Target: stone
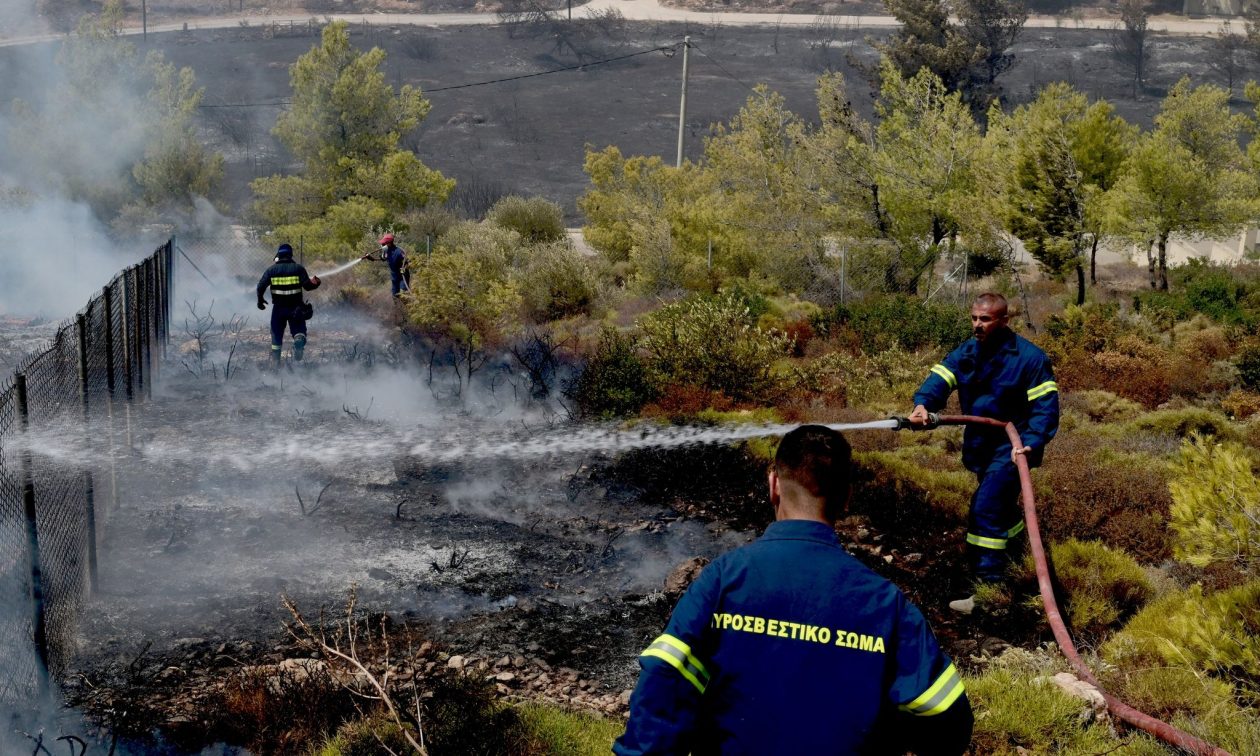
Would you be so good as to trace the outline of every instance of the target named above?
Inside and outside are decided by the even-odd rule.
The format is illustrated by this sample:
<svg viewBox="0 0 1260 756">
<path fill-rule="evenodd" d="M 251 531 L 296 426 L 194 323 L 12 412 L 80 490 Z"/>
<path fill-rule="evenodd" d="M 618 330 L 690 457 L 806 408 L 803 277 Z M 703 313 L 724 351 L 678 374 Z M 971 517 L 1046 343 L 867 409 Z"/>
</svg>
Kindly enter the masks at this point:
<svg viewBox="0 0 1260 756">
<path fill-rule="evenodd" d="M 1083 701 L 1087 703 L 1089 708 L 1083 713 L 1083 719 L 1103 718 L 1107 717 L 1107 707 L 1105 699 L 1099 689 L 1087 681 L 1081 680 L 1069 672 L 1062 672 L 1053 676 L 1050 681 L 1068 695 Z"/>
<path fill-rule="evenodd" d="M 465 657 L 460 655 L 451 656 L 447 663 L 447 667 L 453 669 L 460 670 L 464 669 L 467 664 Z"/>
<path fill-rule="evenodd" d="M 629 705 L 633 693 L 633 689 L 627 689 L 622 692 L 618 698 L 619 702 L 623 705 Z"/>
<path fill-rule="evenodd" d="M 505 655 L 496 662 L 495 666 L 499 668 L 507 667 L 511 665 L 511 656 Z"/>
<path fill-rule="evenodd" d="M 710 560 L 703 557 L 694 557 L 676 565 L 665 580 L 663 589 L 666 594 L 673 597 L 681 596 L 698 576 L 705 566 L 709 564 Z"/>
<path fill-rule="evenodd" d="M 510 683 L 516 681 L 516 675 L 511 672 L 502 672 L 495 675 L 494 679 L 501 683 Z"/>
</svg>

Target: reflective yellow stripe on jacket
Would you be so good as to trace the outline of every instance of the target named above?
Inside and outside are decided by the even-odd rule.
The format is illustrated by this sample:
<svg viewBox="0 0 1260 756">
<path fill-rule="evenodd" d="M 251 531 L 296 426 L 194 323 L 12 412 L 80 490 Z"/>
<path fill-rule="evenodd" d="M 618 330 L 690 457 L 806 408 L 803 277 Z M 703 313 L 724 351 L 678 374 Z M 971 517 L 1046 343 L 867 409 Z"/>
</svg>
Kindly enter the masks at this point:
<svg viewBox="0 0 1260 756">
<path fill-rule="evenodd" d="M 1054 392 L 1058 391 L 1057 383 L 1054 381 L 1048 381 L 1032 388 L 1027 391 L 1027 400 L 1033 401 Z"/>
<path fill-rule="evenodd" d="M 1010 539 L 1022 532 L 1025 528 L 1025 524 L 1022 520 L 1006 532 L 1005 536 L 996 538 L 982 536 L 970 533 L 967 534 L 966 539 L 967 543 L 981 547 L 996 550 L 1002 550 L 1006 549 Z"/>
<path fill-rule="evenodd" d="M 955 374 L 943 365 L 938 363 L 931 368 L 930 372 L 941 378 L 947 383 L 951 390 L 957 388 L 957 380 Z"/>
<path fill-rule="evenodd" d="M 664 661 L 674 668 L 697 689 L 700 693 L 704 693 L 710 679 L 709 674 L 702 663 L 692 655 L 690 647 L 679 639 L 667 634 L 661 634 L 640 656 L 654 657 Z"/>
<path fill-rule="evenodd" d="M 916 716 L 931 716 L 939 714 L 947 710 L 964 691 L 964 686 L 955 666 L 951 663 L 930 687 L 915 699 L 905 704 L 900 705 L 900 709 Z"/>
</svg>

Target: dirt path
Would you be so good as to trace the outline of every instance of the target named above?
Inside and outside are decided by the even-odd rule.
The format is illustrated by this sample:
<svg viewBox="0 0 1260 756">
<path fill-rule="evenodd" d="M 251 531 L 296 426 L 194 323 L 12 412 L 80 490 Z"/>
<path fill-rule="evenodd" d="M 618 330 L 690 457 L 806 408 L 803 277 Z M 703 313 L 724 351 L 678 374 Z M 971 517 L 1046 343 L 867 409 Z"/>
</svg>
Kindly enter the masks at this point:
<svg viewBox="0 0 1260 756">
<path fill-rule="evenodd" d="M 824 23 L 838 29 L 870 29 L 893 28 L 899 25 L 894 17 L 882 15 L 833 15 L 762 13 L 717 13 L 662 6 L 657 0 L 593 0 L 577 10 L 583 14 L 614 9 L 628 20 L 689 23 L 731 26 L 807 26 Z M 148 31 L 152 33 L 231 28 L 243 26 L 305 24 L 312 20 L 343 20 L 349 23 L 379 26 L 398 26 L 405 25 L 438 26 L 494 25 L 501 22 L 496 13 L 419 13 L 305 14 L 242 14 L 150 25 Z M 1219 34 L 1221 19 L 1194 19 L 1168 15 L 1150 17 L 1148 26 L 1149 31 L 1188 36 L 1210 36 Z M 1032 16 L 1026 23 L 1027 28 L 1111 29 L 1116 22 L 1115 18 L 1103 17 L 1069 20 L 1055 16 Z M 61 34 L 43 34 L 0 39 L 0 47 L 54 41 L 61 38 Z M 139 26 L 130 26 L 122 32 L 128 35 L 138 35 L 144 32 Z"/>
</svg>

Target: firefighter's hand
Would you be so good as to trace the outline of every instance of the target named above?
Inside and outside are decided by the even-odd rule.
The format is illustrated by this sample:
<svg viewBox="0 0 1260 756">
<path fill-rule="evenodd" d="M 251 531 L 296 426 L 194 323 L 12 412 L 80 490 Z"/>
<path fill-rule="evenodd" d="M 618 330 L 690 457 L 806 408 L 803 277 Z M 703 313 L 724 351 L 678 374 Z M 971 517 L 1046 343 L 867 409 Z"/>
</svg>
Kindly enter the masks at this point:
<svg viewBox="0 0 1260 756">
<path fill-rule="evenodd" d="M 1019 448 L 1013 448 L 1011 456 L 1012 462 L 1016 463 L 1019 456 L 1023 455 L 1032 451 L 1033 450 L 1031 446 L 1026 446 Z"/>
<path fill-rule="evenodd" d="M 910 423 L 916 425 L 926 425 L 930 419 L 929 414 L 924 405 L 917 405 L 907 419 Z"/>
<path fill-rule="evenodd" d="M 319 286 L 321 282 L 318 276 L 311 276 L 310 279 L 311 284 L 317 287 Z"/>
<path fill-rule="evenodd" d="M 266 306 L 266 302 L 265 301 L 261 299 L 257 301 L 257 308 L 260 310 L 265 310 Z"/>
</svg>

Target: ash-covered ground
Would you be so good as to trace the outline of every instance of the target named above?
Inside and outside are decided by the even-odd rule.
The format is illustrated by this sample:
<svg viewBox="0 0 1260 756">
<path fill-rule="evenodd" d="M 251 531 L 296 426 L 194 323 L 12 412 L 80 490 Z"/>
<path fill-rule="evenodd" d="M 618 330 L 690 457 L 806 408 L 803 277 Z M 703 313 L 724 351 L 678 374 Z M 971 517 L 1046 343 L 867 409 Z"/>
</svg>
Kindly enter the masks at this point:
<svg viewBox="0 0 1260 756">
<path fill-rule="evenodd" d="M 270 369 L 264 317 L 202 334 L 201 352 L 190 328 L 174 338 L 151 396 L 94 431 L 85 448 L 81 429 L 33 435 L 34 452 L 70 464 L 91 463 L 97 477 L 100 557 L 99 590 L 82 608 L 76 658 L 62 680 L 67 700 L 116 733 L 133 753 L 194 753 L 223 736 L 212 705 L 217 691 L 245 670 L 311 658 L 285 628 L 294 619 L 281 602 L 289 596 L 307 617 L 340 612 L 353 585 L 361 608 L 415 629 L 427 643 L 425 672 L 484 674 L 505 697 L 542 699 L 611 716 L 623 715 L 637 672 L 637 655 L 662 628 L 686 580 L 674 574 L 754 539 L 769 520 L 763 465 L 734 443 L 678 446 L 675 431 L 615 429 L 574 423 L 557 400 L 534 401 L 527 376 L 507 359 L 487 366 L 471 388 L 439 369 L 431 375 L 417 345 L 363 314 L 322 309 L 312 323 L 308 362 Z M 961 543 L 960 526 L 916 501 L 888 498 L 859 472 L 858 502 L 838 530 L 854 555 L 896 582 L 921 606 L 958 662 L 1002 646 L 991 634 L 1023 642 L 1037 630 L 986 627 L 944 616 L 942 597 L 962 589 L 961 549 L 940 549 L 940 543 Z M 851 434 L 857 449 L 896 443 L 887 430 Z M 234 323 L 231 297 L 216 322 Z M 117 478 L 117 502 L 105 481 Z"/>
</svg>

